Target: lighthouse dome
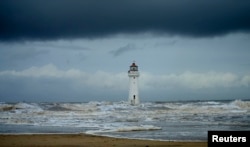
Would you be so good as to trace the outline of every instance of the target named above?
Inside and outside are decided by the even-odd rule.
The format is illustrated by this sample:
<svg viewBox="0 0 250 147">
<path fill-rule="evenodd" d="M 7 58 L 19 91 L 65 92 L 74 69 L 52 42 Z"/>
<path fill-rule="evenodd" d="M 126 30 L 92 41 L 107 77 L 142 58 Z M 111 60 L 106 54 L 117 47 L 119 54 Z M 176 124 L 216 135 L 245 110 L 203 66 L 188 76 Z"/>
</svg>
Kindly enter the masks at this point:
<svg viewBox="0 0 250 147">
<path fill-rule="evenodd" d="M 133 66 L 137 67 L 137 66 L 134 61 L 131 66 Z"/>
<path fill-rule="evenodd" d="M 138 71 L 138 67 L 135 63 L 134 61 L 130 67 L 130 71 Z"/>
</svg>

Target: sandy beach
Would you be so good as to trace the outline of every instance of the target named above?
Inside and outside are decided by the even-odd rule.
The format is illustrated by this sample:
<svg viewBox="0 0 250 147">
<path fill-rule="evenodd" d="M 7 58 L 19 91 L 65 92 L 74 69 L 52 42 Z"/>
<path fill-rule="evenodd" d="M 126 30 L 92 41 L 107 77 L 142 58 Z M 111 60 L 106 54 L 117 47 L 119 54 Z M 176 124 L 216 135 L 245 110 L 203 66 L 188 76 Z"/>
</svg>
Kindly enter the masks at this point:
<svg viewBox="0 0 250 147">
<path fill-rule="evenodd" d="M 89 146 L 94 147 L 107 146 L 112 147 L 110 146 L 121 147 L 132 146 L 141 147 L 162 146 L 167 146 L 171 147 L 175 146 L 182 147 L 205 147 L 207 146 L 207 142 L 186 142 L 164 141 L 157 141 L 147 140 L 127 139 L 115 138 L 99 136 L 90 135 L 82 134 L 21 134 L 19 135 L 0 135 L 0 146 L 9 146 L 13 147 L 22 146 L 84 146 L 88 147 Z"/>
</svg>

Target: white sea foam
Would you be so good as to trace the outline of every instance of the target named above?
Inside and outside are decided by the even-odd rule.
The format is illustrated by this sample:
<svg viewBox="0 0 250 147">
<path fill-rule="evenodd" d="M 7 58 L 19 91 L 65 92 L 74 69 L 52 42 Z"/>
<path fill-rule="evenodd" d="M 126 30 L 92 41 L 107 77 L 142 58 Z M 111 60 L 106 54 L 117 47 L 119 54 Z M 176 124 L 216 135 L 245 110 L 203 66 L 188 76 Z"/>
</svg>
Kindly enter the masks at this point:
<svg viewBox="0 0 250 147">
<path fill-rule="evenodd" d="M 127 132 L 142 131 L 150 131 L 159 130 L 163 129 L 161 127 L 157 127 L 152 125 L 141 125 L 137 126 L 122 126 L 124 127 L 120 126 L 114 127 L 115 126 L 111 127 L 107 127 L 103 129 L 95 130 L 89 130 L 85 132 L 88 134 L 96 134 L 100 133 L 115 132 Z"/>
<path fill-rule="evenodd" d="M 117 127 L 116 131 L 121 132 L 138 131 L 142 131 L 157 130 L 161 130 L 162 128 L 161 127 L 157 127 L 152 125 L 142 125 L 140 126 L 130 126 L 118 128 Z"/>
</svg>

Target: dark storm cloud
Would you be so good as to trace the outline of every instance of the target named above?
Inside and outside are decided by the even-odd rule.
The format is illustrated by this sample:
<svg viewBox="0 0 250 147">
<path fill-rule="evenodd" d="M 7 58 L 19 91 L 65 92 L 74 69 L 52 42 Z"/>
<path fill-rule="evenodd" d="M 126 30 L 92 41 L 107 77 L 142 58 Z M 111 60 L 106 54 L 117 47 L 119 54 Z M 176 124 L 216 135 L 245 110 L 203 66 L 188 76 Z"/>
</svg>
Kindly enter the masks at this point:
<svg viewBox="0 0 250 147">
<path fill-rule="evenodd" d="M 206 37 L 226 34 L 232 32 L 245 31 L 249 32 L 250 28 L 250 1 L 246 0 L 159 0 L 21 0 L 0 0 L 0 40 L 43 39 L 78 38 L 79 37 L 98 37 L 115 34 L 124 33 L 129 33 L 152 32 L 158 34 L 182 35 L 196 37 Z"/>
</svg>

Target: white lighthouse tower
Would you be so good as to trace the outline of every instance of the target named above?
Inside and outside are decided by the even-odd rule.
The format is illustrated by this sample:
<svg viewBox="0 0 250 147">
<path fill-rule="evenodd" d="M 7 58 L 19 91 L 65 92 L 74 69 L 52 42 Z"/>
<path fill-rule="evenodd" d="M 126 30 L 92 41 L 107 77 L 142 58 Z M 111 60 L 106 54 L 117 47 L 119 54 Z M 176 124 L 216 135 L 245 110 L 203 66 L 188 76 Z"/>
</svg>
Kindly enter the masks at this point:
<svg viewBox="0 0 250 147">
<path fill-rule="evenodd" d="M 138 66 L 134 63 L 136 62 L 133 62 L 128 72 L 129 80 L 129 96 L 128 100 L 130 104 L 135 105 L 139 104 L 140 100 L 139 99 L 138 84 L 138 76 L 139 78 Z"/>
</svg>

